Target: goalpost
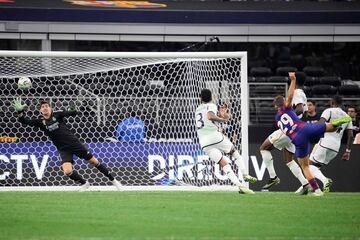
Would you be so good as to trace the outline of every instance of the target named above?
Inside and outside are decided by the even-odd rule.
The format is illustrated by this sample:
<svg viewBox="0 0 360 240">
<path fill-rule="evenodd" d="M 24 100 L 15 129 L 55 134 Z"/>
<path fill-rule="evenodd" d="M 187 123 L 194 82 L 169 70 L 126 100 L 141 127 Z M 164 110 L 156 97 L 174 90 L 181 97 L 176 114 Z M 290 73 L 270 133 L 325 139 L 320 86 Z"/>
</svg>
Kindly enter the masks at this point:
<svg viewBox="0 0 360 240">
<path fill-rule="evenodd" d="M 39 116 L 39 100 L 44 99 L 50 102 L 54 110 L 65 109 L 74 105 L 80 113 L 76 116 L 67 118 L 67 123 L 75 134 L 87 145 L 94 155 L 109 167 L 126 190 L 232 190 L 231 183 L 221 171 L 218 165 L 211 162 L 199 146 L 196 132 L 195 109 L 200 103 L 199 95 L 202 88 L 212 89 L 215 104 L 227 103 L 232 112 L 232 121 L 220 126 L 241 152 L 248 169 L 248 142 L 249 104 L 247 77 L 247 52 L 46 52 L 24 51 L 0 51 L 0 136 L 3 141 L 0 144 L 0 190 L 75 190 L 77 185 L 61 172 L 61 162 L 54 146 L 41 130 L 20 124 L 10 103 L 18 96 L 29 106 L 26 112 L 26 117 L 35 118 Z M 117 129 L 122 120 L 132 114 L 142 120 L 145 126 L 144 140 L 125 141 L 119 136 L 125 133 Z M 92 168 L 83 160 L 75 158 L 75 168 L 92 185 L 92 189 L 112 189 L 111 183 L 94 168 Z M 30 77 L 33 87 L 27 91 L 17 89 L 17 79 L 23 76 Z"/>
</svg>

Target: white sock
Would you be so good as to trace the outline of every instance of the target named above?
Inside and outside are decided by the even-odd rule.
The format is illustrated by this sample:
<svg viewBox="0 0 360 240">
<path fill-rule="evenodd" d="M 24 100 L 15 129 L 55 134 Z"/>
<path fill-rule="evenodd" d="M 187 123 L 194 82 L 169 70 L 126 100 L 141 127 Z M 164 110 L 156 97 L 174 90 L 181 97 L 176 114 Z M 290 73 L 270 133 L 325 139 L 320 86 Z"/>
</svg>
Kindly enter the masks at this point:
<svg viewBox="0 0 360 240">
<path fill-rule="evenodd" d="M 320 188 L 319 188 L 314 191 L 317 193 L 321 193 L 322 192 Z"/>
<path fill-rule="evenodd" d="M 286 164 L 295 177 L 300 181 L 302 185 L 308 184 L 308 182 L 307 180 L 304 176 L 300 167 L 293 159 L 292 161 Z"/>
<path fill-rule="evenodd" d="M 262 156 L 263 162 L 264 162 L 267 169 L 269 173 L 270 177 L 271 178 L 275 178 L 277 176 L 275 171 L 273 163 L 273 159 L 270 151 L 266 150 L 261 150 L 260 152 Z"/>
<path fill-rule="evenodd" d="M 315 178 L 319 179 L 323 184 L 324 186 L 325 184 L 327 180 L 327 179 L 323 174 L 320 169 L 313 165 L 308 166 L 310 167 L 310 170 L 312 174 L 313 174 Z"/>
<path fill-rule="evenodd" d="M 233 171 L 230 165 L 228 164 L 226 165 L 222 168 L 223 170 L 234 185 L 239 186 L 241 186 L 241 184 L 239 180 Z"/>
<path fill-rule="evenodd" d="M 235 163 L 239 169 L 243 176 L 247 176 L 248 175 L 245 169 L 245 166 L 242 158 L 239 152 L 238 151 L 237 149 L 232 155 L 235 159 Z"/>
</svg>

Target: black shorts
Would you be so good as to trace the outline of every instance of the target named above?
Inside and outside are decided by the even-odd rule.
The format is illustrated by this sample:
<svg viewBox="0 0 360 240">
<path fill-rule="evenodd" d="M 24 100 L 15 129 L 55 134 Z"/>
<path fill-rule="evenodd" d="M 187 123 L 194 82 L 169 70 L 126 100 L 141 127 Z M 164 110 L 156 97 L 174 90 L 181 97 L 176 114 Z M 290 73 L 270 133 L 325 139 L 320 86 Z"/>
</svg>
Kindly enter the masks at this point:
<svg viewBox="0 0 360 240">
<path fill-rule="evenodd" d="M 66 149 L 58 150 L 62 163 L 68 162 L 73 164 L 74 163 L 73 156 L 74 155 L 82 159 L 89 161 L 93 156 L 92 154 L 86 146 L 82 145 L 80 146 L 75 147 L 77 148 L 70 149 Z"/>
</svg>

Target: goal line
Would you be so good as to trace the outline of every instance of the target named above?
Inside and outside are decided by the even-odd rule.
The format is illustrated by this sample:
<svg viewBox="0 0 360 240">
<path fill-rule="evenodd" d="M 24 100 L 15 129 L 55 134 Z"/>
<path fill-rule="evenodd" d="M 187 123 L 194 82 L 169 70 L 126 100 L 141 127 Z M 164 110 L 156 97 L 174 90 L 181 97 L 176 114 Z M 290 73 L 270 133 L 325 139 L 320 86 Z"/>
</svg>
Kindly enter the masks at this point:
<svg viewBox="0 0 360 240">
<path fill-rule="evenodd" d="M 200 187 L 192 186 L 123 186 L 122 191 L 158 191 L 162 192 L 171 191 L 194 191 L 199 192 L 226 191 L 230 192 L 234 191 L 238 191 L 238 188 L 234 186 L 215 185 L 213 186 L 204 186 Z M 74 192 L 78 191 L 80 186 L 20 186 L 18 187 L 0 187 L 0 192 L 62 192 L 60 191 L 69 192 Z M 86 191 L 95 192 L 99 192 L 99 191 L 103 192 L 118 191 L 114 186 L 92 186 Z"/>
</svg>

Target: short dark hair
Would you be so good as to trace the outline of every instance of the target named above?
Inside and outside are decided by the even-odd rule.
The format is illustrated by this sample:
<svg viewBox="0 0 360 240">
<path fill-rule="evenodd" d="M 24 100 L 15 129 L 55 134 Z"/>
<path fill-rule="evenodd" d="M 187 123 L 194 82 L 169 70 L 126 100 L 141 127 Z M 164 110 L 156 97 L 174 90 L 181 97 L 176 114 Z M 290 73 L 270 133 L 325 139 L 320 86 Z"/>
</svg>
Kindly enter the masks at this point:
<svg viewBox="0 0 360 240">
<path fill-rule="evenodd" d="M 337 95 L 335 95 L 332 99 L 333 103 L 338 106 L 342 105 L 343 100 L 341 96 Z"/>
<path fill-rule="evenodd" d="M 274 101 L 275 106 L 280 107 L 284 105 L 285 104 L 285 100 L 283 96 L 281 95 L 279 95 L 275 97 L 273 103 Z"/>
<path fill-rule="evenodd" d="M 50 103 L 49 102 L 45 100 L 41 100 L 39 105 L 39 109 L 43 106 L 41 105 L 48 104 L 50 107 Z"/>
<path fill-rule="evenodd" d="M 201 101 L 207 103 L 211 101 L 212 99 L 212 94 L 211 90 L 207 89 L 203 89 L 201 92 Z"/>
<path fill-rule="evenodd" d="M 307 102 L 311 102 L 315 107 L 316 105 L 316 104 L 314 100 L 308 99 Z"/>
<path fill-rule="evenodd" d="M 349 105 L 347 108 L 347 112 L 349 108 L 353 108 L 355 111 L 355 113 L 357 113 L 357 109 L 356 106 L 352 105 Z"/>
<path fill-rule="evenodd" d="M 306 74 L 303 72 L 297 71 L 296 74 L 296 85 L 300 87 L 303 87 L 305 83 L 306 79 Z"/>
</svg>

